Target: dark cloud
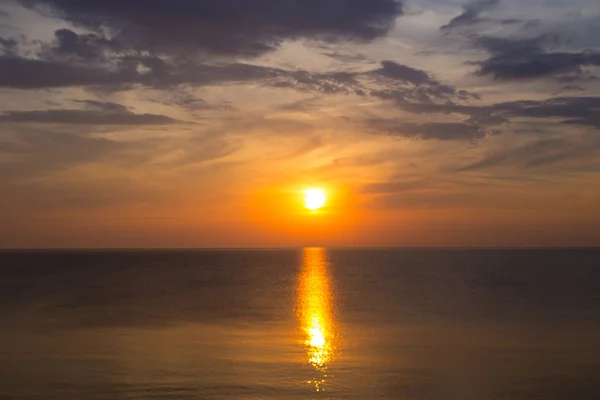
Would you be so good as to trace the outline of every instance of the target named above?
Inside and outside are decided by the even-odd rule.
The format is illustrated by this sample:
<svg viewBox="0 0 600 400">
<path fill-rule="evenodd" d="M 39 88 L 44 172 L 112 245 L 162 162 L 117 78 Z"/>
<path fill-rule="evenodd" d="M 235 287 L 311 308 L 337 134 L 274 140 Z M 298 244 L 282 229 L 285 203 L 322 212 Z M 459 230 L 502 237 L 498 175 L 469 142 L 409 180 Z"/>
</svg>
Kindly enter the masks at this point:
<svg viewBox="0 0 600 400">
<path fill-rule="evenodd" d="M 293 88 L 300 91 L 306 92 L 328 94 L 360 94 L 357 92 L 362 91 L 362 87 L 357 80 L 362 74 L 358 73 L 346 72 L 318 73 L 311 73 L 307 71 L 300 70 L 298 71 L 278 71 L 268 83 L 274 87 L 287 88 Z"/>
<path fill-rule="evenodd" d="M 178 122 L 168 116 L 153 114 L 136 114 L 119 104 L 86 100 L 81 102 L 91 107 L 85 110 L 65 109 L 53 109 L 37 111 L 6 111 L 0 115 L 0 123 L 22 123 L 55 124 L 98 125 L 163 125 Z"/>
<path fill-rule="evenodd" d="M 479 0 L 468 3 L 463 6 L 464 12 L 454 18 L 447 24 L 441 27 L 440 30 L 450 30 L 456 28 L 472 25 L 481 22 L 489 21 L 488 19 L 480 17 L 482 13 L 495 7 L 501 0 Z"/>
<path fill-rule="evenodd" d="M 578 75 L 583 75 L 582 66 L 600 66 L 600 54 L 576 53 L 558 52 L 556 53 L 546 53 L 530 54 L 525 57 L 515 57 L 515 55 L 506 54 L 493 57 L 481 63 L 478 74 L 483 76 L 488 75 L 497 80 L 505 80 L 535 79 L 553 76 L 566 73 Z"/>
<path fill-rule="evenodd" d="M 116 40 L 134 50 L 171 53 L 175 51 L 202 51 L 211 53 L 256 55 L 277 47 L 283 40 L 300 38 L 321 39 L 330 41 L 341 40 L 368 41 L 384 35 L 393 24 L 396 17 L 402 14 L 402 4 L 395 0 L 262 0 L 148 0 L 141 3 L 137 0 L 17 0 L 22 4 L 29 7 L 49 8 L 54 15 L 67 20 L 79 26 L 99 32 L 104 28 L 110 29 Z"/>
<path fill-rule="evenodd" d="M 527 39 L 514 39 L 483 36 L 475 40 L 476 46 L 484 49 L 493 56 L 481 62 L 475 63 L 480 66 L 477 74 L 481 76 L 490 76 L 495 79 L 503 81 L 533 79 L 549 77 L 559 78 L 565 76 L 570 77 L 571 81 L 585 79 L 586 75 L 582 68 L 586 66 L 600 66 L 600 53 L 594 51 L 574 52 L 547 52 L 545 47 L 558 39 L 545 36 Z"/>
<path fill-rule="evenodd" d="M 523 22 L 521 19 L 517 19 L 512 18 L 508 19 L 505 19 L 501 20 L 501 24 L 504 25 L 514 25 L 519 24 Z"/>
<path fill-rule="evenodd" d="M 467 121 L 467 123 L 474 125 L 485 127 L 491 127 L 500 125 L 504 124 L 508 122 L 508 120 L 505 116 L 501 115 L 496 115 L 489 113 L 473 113 Z"/>
<path fill-rule="evenodd" d="M 474 39 L 475 46 L 483 49 L 494 55 L 511 54 L 515 54 L 524 55 L 530 53 L 538 53 L 543 51 L 544 45 L 557 43 L 557 38 L 546 36 L 540 36 L 532 38 L 524 38 L 516 39 L 487 36 L 480 36 Z"/>
<path fill-rule="evenodd" d="M 381 68 L 363 74 L 377 77 L 381 80 L 380 85 L 385 87 L 376 89 L 370 91 L 370 95 L 385 100 L 392 100 L 399 104 L 410 102 L 417 103 L 432 103 L 438 101 L 463 100 L 479 99 L 479 95 L 463 90 L 459 90 L 453 86 L 443 84 L 437 80 L 431 75 L 425 71 L 420 70 L 391 61 L 383 61 Z"/>
<path fill-rule="evenodd" d="M 84 2 L 67 0 L 19 0 L 22 4 L 70 21 L 77 26 L 86 28 L 87 32 L 83 33 L 68 29 L 58 29 L 52 41 L 42 44 L 37 54 L 24 56 L 14 51 L 18 44 L 14 40 L 2 39 L 0 46 L 4 51 L 0 55 L 0 86 L 21 89 L 36 89 L 73 86 L 88 87 L 106 91 L 129 89 L 137 85 L 167 88 L 183 84 L 198 85 L 245 82 L 250 81 L 278 87 L 292 87 L 299 90 L 327 93 L 353 93 L 346 86 L 355 84 L 353 74 L 340 72 L 324 74 L 311 74 L 305 71 L 289 71 L 234 62 L 217 62 L 209 57 L 212 53 L 243 54 L 257 54 L 277 46 L 282 40 L 304 38 L 331 40 L 370 40 L 384 34 L 402 11 L 400 2 L 393 0 L 250 0 L 241 2 L 236 0 L 155 0 L 144 2 L 143 8 L 137 0 L 119 1 L 118 7 L 110 1 L 93 0 Z"/>
<path fill-rule="evenodd" d="M 437 101 L 466 100 L 477 99 L 478 95 L 462 90 L 457 90 L 454 86 L 436 84 L 424 85 L 416 87 L 406 88 L 380 89 L 372 90 L 369 95 L 384 100 L 391 100 L 402 106 L 410 107 L 410 105 L 414 105 L 418 107 L 424 104 L 433 104 Z"/>
<path fill-rule="evenodd" d="M 51 43 L 43 48 L 41 54 L 44 58 L 55 59 L 78 59 L 90 62 L 103 60 L 106 56 L 105 52 L 113 52 L 121 50 L 117 42 L 92 33 L 86 34 L 80 34 L 68 29 L 55 30 L 55 40 Z"/>
<path fill-rule="evenodd" d="M 0 52 L 5 55 L 15 55 L 18 47 L 18 42 L 14 39 L 8 39 L 0 37 Z"/>
<path fill-rule="evenodd" d="M 131 89 L 137 86 L 144 86 L 167 90 L 177 88 L 250 82 L 254 84 L 279 88 L 288 88 L 303 92 L 319 94 L 349 94 L 363 96 L 369 94 L 380 99 L 394 99 L 399 102 L 407 101 L 420 102 L 479 99 L 477 95 L 439 82 L 428 72 L 390 61 L 383 61 L 380 68 L 362 72 L 347 72 L 343 71 L 320 73 L 313 73 L 303 70 L 286 70 L 242 63 L 212 63 L 183 59 L 164 58 L 150 55 L 121 55 L 111 59 L 103 59 L 99 53 L 80 46 L 82 36 L 64 31 L 60 35 L 71 38 L 66 40 L 70 45 L 61 50 L 57 47 L 48 47 L 41 53 L 42 59 L 34 59 L 15 56 L 0 56 L 0 87 L 24 89 L 37 89 L 76 86 L 107 92 Z M 213 107 L 205 102 L 183 97 L 176 103 L 191 111 Z"/>
<path fill-rule="evenodd" d="M 216 104 L 212 104 L 201 98 L 196 97 L 187 93 L 174 93 L 168 102 L 163 102 L 163 104 L 170 105 L 176 105 L 190 112 L 212 110 L 221 110 L 230 111 L 235 110 L 231 103 L 226 101 Z"/>
<path fill-rule="evenodd" d="M 82 66 L 68 63 L 33 59 L 5 55 L 0 57 L 0 87 L 6 87 L 18 89 L 36 89 L 58 87 L 104 85 L 121 85 L 139 80 L 139 73 L 134 70 L 109 70 L 101 68 Z"/>
<path fill-rule="evenodd" d="M 581 83 L 593 81 L 596 81 L 598 78 L 590 73 L 586 74 L 582 74 L 580 70 L 575 74 L 565 74 L 555 77 L 555 80 L 562 83 L 566 83 L 570 84 L 577 83 Z"/>
<path fill-rule="evenodd" d="M 582 92 L 586 90 L 582 87 L 577 85 L 566 85 L 554 93 L 552 94 L 555 95 L 556 95 L 567 92 Z"/>
<path fill-rule="evenodd" d="M 157 57 L 127 56 L 120 59 L 111 65 L 82 64 L 61 60 L 34 59 L 15 56 L 0 55 L 0 86 L 18 89 L 36 89 L 79 86 L 86 87 L 103 87 L 112 90 L 126 89 L 136 84 L 161 88 L 165 88 L 183 84 L 202 85 L 266 80 L 272 78 L 292 77 L 294 75 L 282 70 L 240 63 L 220 64 L 198 64 L 190 62 L 183 62 L 176 64 L 169 63 Z M 143 66 L 146 71 L 140 71 Z"/>
<path fill-rule="evenodd" d="M 600 97 L 564 97 L 549 99 L 545 101 L 517 101 L 497 104 L 493 107 L 506 116 L 541 118 L 555 118 L 560 119 L 562 123 L 569 124 L 578 124 L 592 126 L 600 128 L 600 120 L 598 117 L 600 114 Z"/>
<path fill-rule="evenodd" d="M 397 119 L 372 119 L 367 122 L 368 126 L 378 131 L 384 132 L 394 136 L 409 138 L 415 138 L 425 140 L 444 140 L 473 141 L 484 138 L 489 133 L 480 126 L 459 122 L 445 122 L 418 124 L 412 123 L 407 123 Z"/>
<path fill-rule="evenodd" d="M 188 111 L 194 111 L 215 109 L 217 108 L 211 105 L 203 99 L 199 98 L 196 98 L 192 96 L 180 96 L 175 100 L 175 104 L 180 107 Z"/>
<path fill-rule="evenodd" d="M 392 61 L 382 61 L 381 65 L 383 67 L 375 72 L 385 76 L 397 80 L 409 82 L 415 85 L 419 85 L 427 83 L 432 83 L 432 79 L 429 74 L 424 71 L 415 69 Z"/>
<path fill-rule="evenodd" d="M 595 127 L 600 129 L 600 124 L 597 117 L 600 113 L 600 97 L 560 97 L 541 101 L 522 100 L 520 101 L 506 102 L 483 106 L 457 104 L 452 102 L 447 102 L 443 104 L 430 103 L 398 102 L 398 106 L 406 111 L 417 113 L 461 114 L 469 117 L 468 122 L 474 125 L 487 126 L 500 125 L 516 117 L 542 119 L 556 121 L 565 124 L 575 124 Z"/>
<path fill-rule="evenodd" d="M 105 102 L 94 100 L 75 100 L 75 102 L 82 104 L 88 107 L 97 109 L 101 111 L 126 114 L 130 111 L 127 107 L 117 103 L 109 102 Z"/>
<path fill-rule="evenodd" d="M 289 75 L 286 71 L 278 69 L 241 63 L 217 64 L 199 64 L 192 62 L 184 62 L 176 64 L 168 63 L 159 58 L 140 58 L 128 57 L 122 62 L 129 67 L 122 67 L 126 69 L 137 69 L 141 63 L 151 71 L 140 73 L 136 81 L 144 85 L 165 88 L 185 84 L 201 86 L 215 84 L 253 82 L 259 83 L 265 80 Z"/>
<path fill-rule="evenodd" d="M 524 30 L 537 28 L 543 25 L 543 21 L 540 19 L 534 19 L 528 21 L 523 25 L 522 29 L 524 29 Z"/>
<path fill-rule="evenodd" d="M 495 18 L 492 12 L 498 5 L 502 1 L 498 0 L 476 0 L 467 3 L 463 7 L 463 12 L 454 18 L 447 24 L 440 27 L 440 30 L 447 34 L 456 31 L 463 33 L 473 33 L 474 29 L 484 24 L 493 25 L 500 27 L 505 26 L 509 26 L 520 25 L 521 30 L 530 29 L 541 25 L 541 20 L 534 20 L 515 18 Z"/>
<path fill-rule="evenodd" d="M 177 74 L 164 78 L 162 82 L 179 83 L 206 84 L 224 82 L 244 82 L 248 81 L 257 82 L 267 86 L 283 88 L 292 88 L 299 91 L 320 94 L 351 94 L 363 96 L 370 90 L 369 85 L 379 88 L 371 91 L 375 97 L 400 96 L 427 101 L 434 99 L 468 99 L 479 98 L 475 94 L 462 90 L 458 90 L 452 86 L 442 84 L 427 72 L 396 63 L 392 61 L 383 61 L 380 68 L 362 72 L 340 72 L 313 73 L 303 70 L 286 70 L 238 63 L 223 65 L 209 65 L 181 68 Z M 383 87 L 388 89 L 378 89 Z"/>
<path fill-rule="evenodd" d="M 596 114 L 594 115 L 587 115 L 580 117 L 569 119 L 561 122 L 564 124 L 584 125 L 594 127 L 600 129 L 600 114 Z"/>
<path fill-rule="evenodd" d="M 334 52 L 324 52 L 323 55 L 340 61 L 346 63 L 362 62 L 366 62 L 368 61 L 366 57 L 362 54 L 351 54 L 343 53 L 336 51 Z"/>
</svg>

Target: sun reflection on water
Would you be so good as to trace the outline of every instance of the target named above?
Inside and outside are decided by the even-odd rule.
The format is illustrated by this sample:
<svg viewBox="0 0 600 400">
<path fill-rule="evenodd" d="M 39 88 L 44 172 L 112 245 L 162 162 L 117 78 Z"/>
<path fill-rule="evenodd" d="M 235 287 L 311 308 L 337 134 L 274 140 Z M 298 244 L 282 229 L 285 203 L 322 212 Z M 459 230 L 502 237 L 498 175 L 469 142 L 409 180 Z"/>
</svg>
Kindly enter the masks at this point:
<svg viewBox="0 0 600 400">
<path fill-rule="evenodd" d="M 335 355 L 335 326 L 332 305 L 332 296 L 329 277 L 327 269 L 326 252 L 324 248 L 304 248 L 303 253 L 302 267 L 299 279 L 299 306 L 298 310 L 301 330 L 303 331 L 308 360 L 317 374 L 309 383 L 313 384 L 317 392 L 326 391 L 325 384 L 328 374 L 328 368 Z"/>
</svg>

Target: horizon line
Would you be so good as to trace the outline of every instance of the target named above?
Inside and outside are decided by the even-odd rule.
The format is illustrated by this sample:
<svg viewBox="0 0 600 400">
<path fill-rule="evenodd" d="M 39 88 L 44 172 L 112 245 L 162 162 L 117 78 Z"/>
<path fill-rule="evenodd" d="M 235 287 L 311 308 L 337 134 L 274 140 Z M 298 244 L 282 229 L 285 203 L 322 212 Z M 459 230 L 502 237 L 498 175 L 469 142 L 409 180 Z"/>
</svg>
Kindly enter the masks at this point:
<svg viewBox="0 0 600 400">
<path fill-rule="evenodd" d="M 187 247 L 75 247 L 69 248 L 55 247 L 57 248 L 46 247 L 0 248 L 0 252 L 35 251 L 233 251 L 256 250 L 300 250 L 308 248 L 323 248 L 329 250 L 458 250 L 557 250 L 600 250 L 600 245 L 540 245 L 504 246 L 500 245 L 498 246 L 271 246 L 261 247 L 255 246 Z"/>
</svg>

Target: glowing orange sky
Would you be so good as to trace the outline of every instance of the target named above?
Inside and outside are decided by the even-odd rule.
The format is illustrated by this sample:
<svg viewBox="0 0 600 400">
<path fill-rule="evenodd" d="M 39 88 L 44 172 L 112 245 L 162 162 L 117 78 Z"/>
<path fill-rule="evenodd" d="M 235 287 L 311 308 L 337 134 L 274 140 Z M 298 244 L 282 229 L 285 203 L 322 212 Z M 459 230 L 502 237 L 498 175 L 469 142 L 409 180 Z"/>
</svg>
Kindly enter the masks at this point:
<svg viewBox="0 0 600 400">
<path fill-rule="evenodd" d="M 600 106 L 599 54 L 600 44 L 592 17 L 600 9 L 586 0 L 545 5 L 543 19 L 531 3 L 499 5 L 485 1 L 475 10 L 442 1 L 405 3 L 397 0 L 341 1 L 334 13 L 317 0 L 275 2 L 269 10 L 251 1 L 193 2 L 152 0 L 141 14 L 133 1 L 113 9 L 96 2 L 75 3 L 63 0 L 9 0 L 0 6 L 0 247 L 221 247 L 342 246 L 600 246 L 600 139 L 597 111 Z M 325 207 L 314 213 L 305 209 L 302 191 L 313 186 L 325 189 L 328 197 Z M 84 15 L 97 15 L 103 22 L 102 30 Z"/>
</svg>

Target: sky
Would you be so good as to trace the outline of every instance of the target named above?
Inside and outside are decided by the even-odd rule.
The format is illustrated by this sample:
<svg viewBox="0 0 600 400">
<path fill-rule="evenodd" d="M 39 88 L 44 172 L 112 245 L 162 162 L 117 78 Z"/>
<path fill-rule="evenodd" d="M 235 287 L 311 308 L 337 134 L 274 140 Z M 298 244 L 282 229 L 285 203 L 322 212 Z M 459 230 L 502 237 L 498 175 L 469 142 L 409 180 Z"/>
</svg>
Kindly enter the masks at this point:
<svg viewBox="0 0 600 400">
<path fill-rule="evenodd" d="M 600 3 L 596 0 L 482 0 L 469 2 L 445 0 L 163 0 L 121 0 L 0 0 L 0 248 L 288 247 L 303 246 L 600 246 Z M 302 190 L 322 187 L 328 194 L 327 206 L 315 213 L 302 207 Z"/>
</svg>

